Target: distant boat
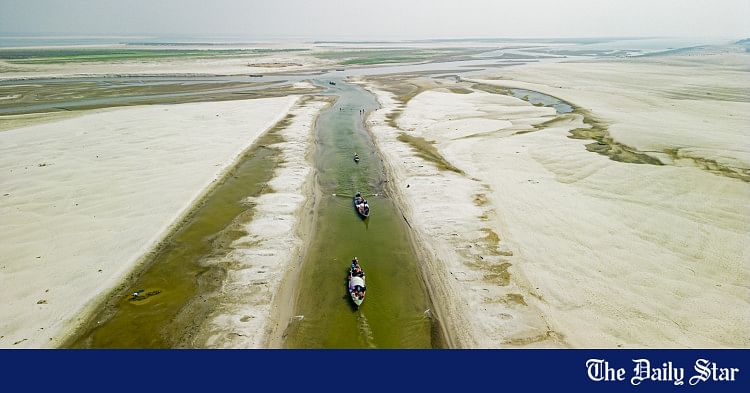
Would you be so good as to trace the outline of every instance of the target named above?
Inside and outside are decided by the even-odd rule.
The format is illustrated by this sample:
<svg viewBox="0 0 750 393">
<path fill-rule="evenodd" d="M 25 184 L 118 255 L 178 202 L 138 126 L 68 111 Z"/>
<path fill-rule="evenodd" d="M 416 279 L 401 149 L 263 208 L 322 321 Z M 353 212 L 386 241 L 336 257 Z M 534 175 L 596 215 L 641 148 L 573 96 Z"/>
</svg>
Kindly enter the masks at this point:
<svg viewBox="0 0 750 393">
<path fill-rule="evenodd" d="M 336 71 L 345 71 L 345 69 L 336 69 Z"/>
<path fill-rule="evenodd" d="M 358 163 L 360 160 L 360 156 L 359 158 L 358 154 L 355 153 L 354 158 L 353 158 L 356 163 Z"/>
<path fill-rule="evenodd" d="M 336 83 L 332 81 L 329 81 L 329 84 L 332 85 L 336 85 Z"/>
<path fill-rule="evenodd" d="M 358 214 L 364 218 L 368 217 L 370 213 L 370 209 L 367 200 L 363 198 L 359 192 L 354 196 L 354 205 L 356 210 Z"/>
<path fill-rule="evenodd" d="M 366 287 L 365 284 L 365 276 L 364 272 L 361 268 L 357 262 L 353 262 L 349 272 L 348 281 L 348 290 L 351 298 L 357 307 L 361 305 L 365 298 Z"/>
<path fill-rule="evenodd" d="M 259 78 L 264 76 L 261 74 L 250 74 L 249 77 L 254 78 Z"/>
</svg>

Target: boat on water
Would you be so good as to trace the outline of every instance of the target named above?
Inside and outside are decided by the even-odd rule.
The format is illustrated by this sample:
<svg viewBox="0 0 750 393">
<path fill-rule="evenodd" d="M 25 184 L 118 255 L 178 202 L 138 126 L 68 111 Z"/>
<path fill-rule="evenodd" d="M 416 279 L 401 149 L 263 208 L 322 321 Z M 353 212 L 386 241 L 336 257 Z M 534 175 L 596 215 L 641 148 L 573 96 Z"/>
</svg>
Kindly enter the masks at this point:
<svg viewBox="0 0 750 393">
<path fill-rule="evenodd" d="M 333 81 L 329 81 L 329 84 L 331 85 L 335 85 L 337 84 Z"/>
<path fill-rule="evenodd" d="M 360 158 L 356 152 L 353 158 L 356 164 L 357 163 L 360 161 Z"/>
<path fill-rule="evenodd" d="M 354 197 L 354 205 L 356 210 L 358 214 L 364 218 L 368 217 L 370 213 L 370 209 L 367 200 L 362 197 L 361 193 L 357 192 L 357 193 Z"/>
<path fill-rule="evenodd" d="M 359 263 L 358 259 L 355 257 L 352 261 L 349 272 L 348 281 L 348 290 L 352 300 L 357 307 L 361 305 L 365 298 L 366 287 L 365 284 L 365 274 Z"/>
</svg>

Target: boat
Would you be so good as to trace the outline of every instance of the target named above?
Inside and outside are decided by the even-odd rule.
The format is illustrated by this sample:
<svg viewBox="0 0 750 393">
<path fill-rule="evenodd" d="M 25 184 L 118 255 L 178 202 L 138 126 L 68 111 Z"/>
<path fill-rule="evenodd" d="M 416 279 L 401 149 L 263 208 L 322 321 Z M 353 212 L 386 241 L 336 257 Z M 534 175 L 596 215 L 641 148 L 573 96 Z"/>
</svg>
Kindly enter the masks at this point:
<svg viewBox="0 0 750 393">
<path fill-rule="evenodd" d="M 336 83 L 332 81 L 329 81 L 329 84 L 332 85 L 336 85 Z"/>
<path fill-rule="evenodd" d="M 353 158 L 356 163 L 358 163 L 360 160 L 360 158 L 357 153 L 355 153 L 354 158 Z"/>
<path fill-rule="evenodd" d="M 365 298 L 366 287 L 365 284 L 365 275 L 363 270 L 359 264 L 357 259 L 355 258 L 350 267 L 348 279 L 348 290 L 352 300 L 357 307 L 361 305 Z"/>
<path fill-rule="evenodd" d="M 356 210 L 358 214 L 364 218 L 368 217 L 370 213 L 370 209 L 367 200 L 363 198 L 359 192 L 354 196 L 354 205 Z"/>
</svg>

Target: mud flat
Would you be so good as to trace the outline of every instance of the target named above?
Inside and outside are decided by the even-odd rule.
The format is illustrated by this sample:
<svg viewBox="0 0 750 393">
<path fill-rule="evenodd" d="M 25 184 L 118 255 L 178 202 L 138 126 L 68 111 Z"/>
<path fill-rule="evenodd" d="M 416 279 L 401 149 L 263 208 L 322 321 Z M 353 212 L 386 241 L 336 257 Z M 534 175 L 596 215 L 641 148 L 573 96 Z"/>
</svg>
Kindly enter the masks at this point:
<svg viewBox="0 0 750 393">
<path fill-rule="evenodd" d="M 230 168 L 240 153 L 262 133 L 285 116 L 298 97 L 290 97 L 227 102 L 150 106 L 102 110 L 72 118 L 0 132 L 2 195 L 0 209 L 4 221 L 0 234 L 4 240 L 0 254 L 1 293 L 8 301 L 0 305 L 0 347 L 46 347 L 60 345 L 65 336 L 81 322 L 79 317 L 94 309 L 102 300 L 101 296 L 123 281 L 147 253 L 189 209 L 211 184 Z"/>
<path fill-rule="evenodd" d="M 312 195 L 313 173 L 311 159 L 314 137 L 313 129 L 319 112 L 333 100 L 328 97 L 305 98 L 302 103 L 290 111 L 287 124 L 277 132 L 282 141 L 269 146 L 279 151 L 281 161 L 268 185 L 268 189 L 262 194 L 246 201 L 254 205 L 252 219 L 243 226 L 245 234 L 232 243 L 228 254 L 207 260 L 204 264 L 208 266 L 219 265 L 226 271 L 226 276 L 219 290 L 209 295 L 209 301 L 216 305 L 200 327 L 192 346 L 217 348 L 255 348 L 273 345 L 273 338 L 281 334 L 292 314 L 292 294 L 300 278 L 299 267 L 304 257 L 312 223 L 314 218 L 310 210 L 314 202 Z"/>
<path fill-rule="evenodd" d="M 462 347 L 543 346 L 602 347 L 746 347 L 750 345 L 748 265 L 750 231 L 749 186 L 745 180 L 747 152 L 741 139 L 750 112 L 742 91 L 749 79 L 730 54 L 728 58 L 671 59 L 520 66 L 457 85 L 475 92 L 460 95 L 440 86 L 400 100 L 396 90 L 381 80 L 368 82 L 383 107 L 369 118 L 372 131 L 385 156 L 396 192 L 432 266 L 432 290 L 444 293 L 441 307 Z M 551 108 L 534 105 L 509 95 L 480 91 L 469 84 L 478 82 L 539 92 L 565 100 L 577 109 L 573 114 L 558 114 Z M 413 140 L 422 140 L 438 154 L 426 155 Z M 576 130 L 592 131 L 607 130 L 608 135 L 576 135 Z M 590 148 L 591 143 L 610 146 L 602 152 Z M 656 161 L 626 158 L 641 153 Z M 676 146 L 681 153 L 677 158 L 670 154 Z M 447 171 L 442 159 L 458 171 Z"/>
<path fill-rule="evenodd" d="M 197 50 L 188 50 L 176 48 L 165 50 L 149 50 L 118 47 L 103 47 L 92 49 L 85 49 L 68 47 L 46 48 L 11 48 L 0 50 L 0 79 L 61 78 L 87 76 L 126 75 L 136 76 L 149 75 L 245 75 L 307 70 L 330 63 L 305 54 L 307 46 L 302 44 L 296 47 L 278 48 L 259 48 L 247 47 L 224 50 L 211 50 L 204 48 Z M 128 51 L 133 52 L 128 56 L 123 54 Z"/>
<path fill-rule="evenodd" d="M 266 346 L 270 333 L 276 326 L 276 321 L 286 318 L 288 293 L 279 290 L 282 284 L 294 283 L 297 278 L 295 261 L 303 254 L 303 238 L 307 227 L 299 224 L 309 222 L 309 215 L 300 211 L 301 206 L 312 203 L 309 190 L 310 166 L 307 160 L 313 122 L 320 108 L 326 104 L 326 97 L 305 97 L 294 106 L 286 117 L 258 139 L 256 143 L 238 159 L 237 163 L 147 259 L 148 267 L 123 285 L 94 316 L 69 345 L 76 347 L 159 347 L 163 348 L 186 347 L 210 348 L 223 347 L 241 348 Z"/>
</svg>

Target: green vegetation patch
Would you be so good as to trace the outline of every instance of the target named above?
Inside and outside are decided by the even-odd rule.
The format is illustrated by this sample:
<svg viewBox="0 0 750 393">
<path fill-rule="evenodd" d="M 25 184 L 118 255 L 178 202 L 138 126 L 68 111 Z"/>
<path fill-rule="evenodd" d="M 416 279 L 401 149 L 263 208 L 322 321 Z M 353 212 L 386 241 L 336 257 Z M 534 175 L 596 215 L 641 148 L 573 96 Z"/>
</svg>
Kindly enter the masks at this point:
<svg viewBox="0 0 750 393">
<path fill-rule="evenodd" d="M 438 151 L 434 145 L 435 141 L 429 141 L 423 138 L 409 135 L 402 131 L 397 138 L 400 141 L 409 144 L 419 157 L 433 163 L 440 170 L 447 170 L 464 175 L 464 172 L 454 166 L 443 157 Z"/>
<path fill-rule="evenodd" d="M 482 91 L 493 94 L 512 95 L 510 89 L 499 86 L 487 84 L 480 83 L 476 83 L 471 86 L 473 89 Z"/>
<path fill-rule="evenodd" d="M 450 86 L 452 87 L 448 87 L 448 89 L 451 93 L 458 94 L 469 94 L 473 93 L 473 91 L 469 89 L 457 86 Z"/>
<path fill-rule="evenodd" d="M 184 83 L 178 81 L 166 83 L 152 83 L 140 84 L 131 82 L 75 81 L 71 82 L 63 81 L 52 83 L 32 83 L 20 81 L 19 82 L 0 86 L 0 96 L 11 97 L 0 101 L 0 113 L 15 115 L 47 112 L 80 110 L 133 105 L 158 104 L 172 104 L 194 102 L 222 101 L 285 96 L 291 94 L 308 94 L 318 92 L 322 88 L 298 89 L 289 84 L 277 84 L 250 82 L 208 82 Z"/>
<path fill-rule="evenodd" d="M 444 48 L 426 49 L 404 48 L 389 48 L 385 49 L 373 49 L 351 50 L 317 52 L 312 54 L 317 58 L 336 61 L 340 64 L 347 65 L 370 65 L 379 64 L 402 63 L 455 59 L 456 57 L 467 56 L 481 52 L 480 50 L 475 50 L 463 48 Z"/>
<path fill-rule="evenodd" d="M 628 163 L 658 165 L 664 165 L 661 161 L 656 158 L 623 144 L 615 141 L 610 135 L 606 124 L 594 117 L 589 111 L 579 107 L 574 107 L 574 112 L 583 116 L 583 122 L 590 126 L 587 128 L 578 128 L 570 131 L 570 138 L 577 139 L 587 139 L 596 141 L 585 146 L 588 151 L 595 152 L 606 156 L 615 161 Z"/>
<path fill-rule="evenodd" d="M 500 240 L 499 235 L 490 228 L 482 228 L 481 231 L 485 233 L 485 239 L 488 243 L 492 249 L 496 249 L 499 245 Z"/>
<path fill-rule="evenodd" d="M 513 264 L 506 262 L 502 262 L 502 263 L 491 266 L 485 269 L 490 271 L 484 275 L 483 279 L 489 282 L 495 283 L 501 286 L 506 286 L 510 284 L 511 275 L 508 270 Z"/>
<path fill-rule="evenodd" d="M 682 153 L 680 148 L 675 148 L 673 149 L 666 149 L 663 151 L 674 160 L 690 160 L 698 167 L 704 170 L 720 175 L 741 180 L 745 182 L 750 182 L 750 169 L 734 167 L 720 163 L 715 160 L 706 158 L 689 156 Z"/>
</svg>

